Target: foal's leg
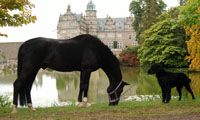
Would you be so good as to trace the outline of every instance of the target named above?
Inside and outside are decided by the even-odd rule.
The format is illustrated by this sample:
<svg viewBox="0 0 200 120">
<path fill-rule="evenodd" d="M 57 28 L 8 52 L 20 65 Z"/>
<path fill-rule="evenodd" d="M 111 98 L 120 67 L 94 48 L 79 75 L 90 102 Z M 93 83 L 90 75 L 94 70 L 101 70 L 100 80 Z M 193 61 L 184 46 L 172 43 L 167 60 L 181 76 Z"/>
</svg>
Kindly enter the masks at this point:
<svg viewBox="0 0 200 120">
<path fill-rule="evenodd" d="M 89 84 L 89 81 L 91 73 L 89 70 L 83 70 L 85 71 L 81 71 L 80 84 L 80 88 L 79 93 L 78 100 L 80 103 L 79 106 L 81 107 L 84 105 L 81 103 L 82 101 L 82 95 L 84 91 L 84 101 L 83 102 L 87 104 L 87 106 L 89 106 L 91 105 L 87 103 L 87 96 Z"/>
<path fill-rule="evenodd" d="M 188 93 L 189 91 L 191 95 L 193 100 L 195 99 L 194 95 L 189 84 L 190 83 L 184 85 L 185 87 L 188 91 Z"/>
</svg>

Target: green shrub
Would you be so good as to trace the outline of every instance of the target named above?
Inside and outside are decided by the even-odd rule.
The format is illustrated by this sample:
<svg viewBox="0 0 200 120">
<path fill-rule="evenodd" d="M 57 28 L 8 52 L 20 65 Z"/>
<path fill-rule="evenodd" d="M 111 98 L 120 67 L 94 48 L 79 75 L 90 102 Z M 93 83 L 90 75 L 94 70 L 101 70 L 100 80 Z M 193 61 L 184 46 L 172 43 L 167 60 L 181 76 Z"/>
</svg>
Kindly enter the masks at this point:
<svg viewBox="0 0 200 120">
<path fill-rule="evenodd" d="M 6 93 L 4 94 L 0 94 L 0 107 L 10 107 L 12 103 L 10 99 L 9 98 L 10 93 Z"/>
</svg>

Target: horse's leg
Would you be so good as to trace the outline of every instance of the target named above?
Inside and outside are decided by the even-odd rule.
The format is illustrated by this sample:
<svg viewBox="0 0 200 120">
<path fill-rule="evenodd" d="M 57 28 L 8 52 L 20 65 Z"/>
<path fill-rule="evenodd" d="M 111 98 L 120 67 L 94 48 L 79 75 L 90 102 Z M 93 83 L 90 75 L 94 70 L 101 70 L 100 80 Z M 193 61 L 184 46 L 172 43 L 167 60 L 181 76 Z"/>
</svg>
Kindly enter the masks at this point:
<svg viewBox="0 0 200 120">
<path fill-rule="evenodd" d="M 16 113 L 17 111 L 18 101 L 18 97 L 20 93 L 20 102 L 22 105 L 26 104 L 27 100 L 26 102 L 27 98 L 26 100 L 26 86 L 30 84 L 30 82 L 31 82 L 33 81 L 29 80 L 29 76 L 30 78 L 33 72 L 31 71 L 33 70 L 27 69 L 23 69 L 21 73 L 18 77 L 16 81 L 14 83 L 14 94 L 13 98 L 14 96 L 13 101 L 13 112 L 11 113 Z"/>
<path fill-rule="evenodd" d="M 85 74 L 85 78 L 82 78 L 85 80 L 84 85 L 84 95 L 83 102 L 86 103 L 86 106 L 89 107 L 92 105 L 89 103 L 87 103 L 87 99 L 88 93 L 89 83 L 91 72 L 90 71 L 86 71 Z"/>
<path fill-rule="evenodd" d="M 38 71 L 38 70 L 34 72 L 36 73 L 33 73 L 30 79 L 30 83 L 26 86 L 26 95 L 28 108 L 30 108 L 31 112 L 35 112 L 36 111 L 33 107 L 32 104 L 31 95 L 31 91 L 32 85 L 35 79 L 36 75 Z"/>
<path fill-rule="evenodd" d="M 80 84 L 80 88 L 79 92 L 78 101 L 80 102 L 79 107 L 82 107 L 83 106 L 82 99 L 82 95 L 84 91 L 84 97 L 83 102 L 86 103 L 86 104 L 89 108 L 90 104 L 88 103 L 87 102 L 87 96 L 89 84 L 90 74 L 91 76 L 91 71 L 87 70 L 83 70 L 82 72 L 81 70 Z"/>
<path fill-rule="evenodd" d="M 26 87 L 26 91 L 27 103 L 29 109 L 30 107 L 31 112 L 35 112 L 36 111 L 32 106 L 31 94 L 31 90 L 33 82 L 34 81 L 30 82 L 28 86 Z"/>
<path fill-rule="evenodd" d="M 16 81 L 15 81 L 13 85 L 14 87 L 13 103 L 13 109 L 12 113 L 16 113 L 17 111 L 18 101 L 20 90 L 24 89 L 23 88 L 24 80 L 20 78 L 24 78 L 20 76 L 19 76 Z"/>
<path fill-rule="evenodd" d="M 18 101 L 18 97 L 19 91 L 21 87 L 22 86 L 20 82 L 17 81 L 19 81 L 17 78 L 13 85 L 14 86 L 14 90 L 13 101 L 13 109 L 12 113 L 16 113 L 17 111 Z"/>
</svg>

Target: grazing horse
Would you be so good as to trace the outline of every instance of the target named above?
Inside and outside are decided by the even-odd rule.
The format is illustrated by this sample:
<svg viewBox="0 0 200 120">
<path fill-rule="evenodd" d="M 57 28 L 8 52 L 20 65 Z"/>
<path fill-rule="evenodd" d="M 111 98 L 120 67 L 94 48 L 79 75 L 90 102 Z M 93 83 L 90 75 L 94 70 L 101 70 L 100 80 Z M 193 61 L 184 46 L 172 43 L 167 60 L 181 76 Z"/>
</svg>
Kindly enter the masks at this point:
<svg viewBox="0 0 200 120">
<path fill-rule="evenodd" d="M 19 97 L 19 102 L 21 106 L 28 105 L 32 112 L 36 110 L 32 107 L 31 94 L 31 90 L 33 82 L 39 69 L 51 68 L 57 71 L 65 72 L 74 71 L 81 71 L 80 80 L 80 88 L 78 98 L 78 100 L 81 104 L 82 100 L 83 95 L 84 96 L 83 100 L 87 101 L 87 94 L 89 85 L 89 81 L 91 72 L 95 71 L 101 67 L 109 79 L 110 84 L 107 89 L 109 100 L 109 105 L 117 105 L 120 99 L 120 96 L 123 91 L 123 87 L 128 84 L 122 80 L 122 76 L 118 59 L 114 56 L 110 49 L 105 45 L 97 38 L 88 34 L 83 34 L 85 35 L 80 35 L 71 39 L 64 40 L 60 40 L 45 38 L 35 38 L 27 41 L 23 43 L 19 49 L 18 56 L 18 69 L 17 78 L 14 84 L 13 107 L 13 113 L 17 112 L 18 99 Z"/>
</svg>

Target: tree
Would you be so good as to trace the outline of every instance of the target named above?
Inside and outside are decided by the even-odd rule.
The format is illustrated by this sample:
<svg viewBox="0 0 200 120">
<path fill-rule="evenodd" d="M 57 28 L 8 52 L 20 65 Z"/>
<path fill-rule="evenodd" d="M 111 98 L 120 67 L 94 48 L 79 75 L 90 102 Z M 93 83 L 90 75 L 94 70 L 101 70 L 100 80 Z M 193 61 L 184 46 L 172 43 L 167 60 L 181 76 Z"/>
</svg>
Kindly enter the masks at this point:
<svg viewBox="0 0 200 120">
<path fill-rule="evenodd" d="M 135 29 L 136 33 L 136 40 L 139 41 L 139 37 L 141 32 L 141 23 L 142 17 L 144 10 L 145 3 L 144 0 L 134 0 L 130 3 L 129 10 L 132 14 L 133 14 L 135 19 L 133 23 L 133 28 Z"/>
<path fill-rule="evenodd" d="M 184 6 L 180 7 L 180 11 L 179 20 L 180 24 L 184 25 L 185 31 L 186 29 L 186 35 L 190 38 L 188 39 L 190 40 L 186 41 L 188 50 L 188 55 L 184 58 L 189 62 L 190 62 L 189 68 L 192 70 L 200 70 L 200 1 L 198 0 L 188 0 L 187 4 Z"/>
<path fill-rule="evenodd" d="M 22 26 L 24 24 L 34 23 L 36 20 L 36 16 L 32 16 L 32 8 L 34 8 L 34 5 L 32 4 L 27 0 L 0 0 L 0 27 L 12 26 L 15 27 Z M 4 34 L 0 33 L 0 36 L 6 36 L 8 35 Z"/>
<path fill-rule="evenodd" d="M 156 17 L 160 15 L 164 10 L 166 6 L 166 4 L 161 0 L 134 0 L 130 3 L 129 10 L 132 14 L 134 14 L 135 19 L 133 23 L 133 28 L 135 29 L 136 33 L 136 38 L 139 43 L 140 43 L 144 42 L 142 41 L 140 36 L 143 32 L 149 28 L 155 23 L 156 23 Z"/>
<path fill-rule="evenodd" d="M 185 5 L 188 0 L 178 0 L 179 2 L 180 7 L 181 6 Z"/>
<path fill-rule="evenodd" d="M 142 31 L 144 31 L 148 29 L 157 21 L 156 18 L 157 17 L 162 14 L 162 11 L 163 13 L 165 6 L 166 8 L 166 4 L 161 0 L 146 0 L 146 6 L 144 7 L 144 11 L 142 17 Z"/>
<path fill-rule="evenodd" d="M 158 22 L 152 26 L 151 27 L 150 29 L 146 30 L 142 36 L 145 41 L 144 42 L 141 47 L 138 51 L 138 55 L 140 62 L 141 65 L 145 65 L 149 64 L 158 63 L 171 67 L 183 67 L 187 66 L 187 62 L 185 60 L 184 62 L 184 57 L 187 53 L 187 51 L 185 41 L 185 32 L 184 28 L 179 25 L 177 21 L 177 18 L 178 14 L 177 9 L 172 9 L 168 12 L 166 12 L 161 15 L 156 19 L 160 22 Z"/>
</svg>

